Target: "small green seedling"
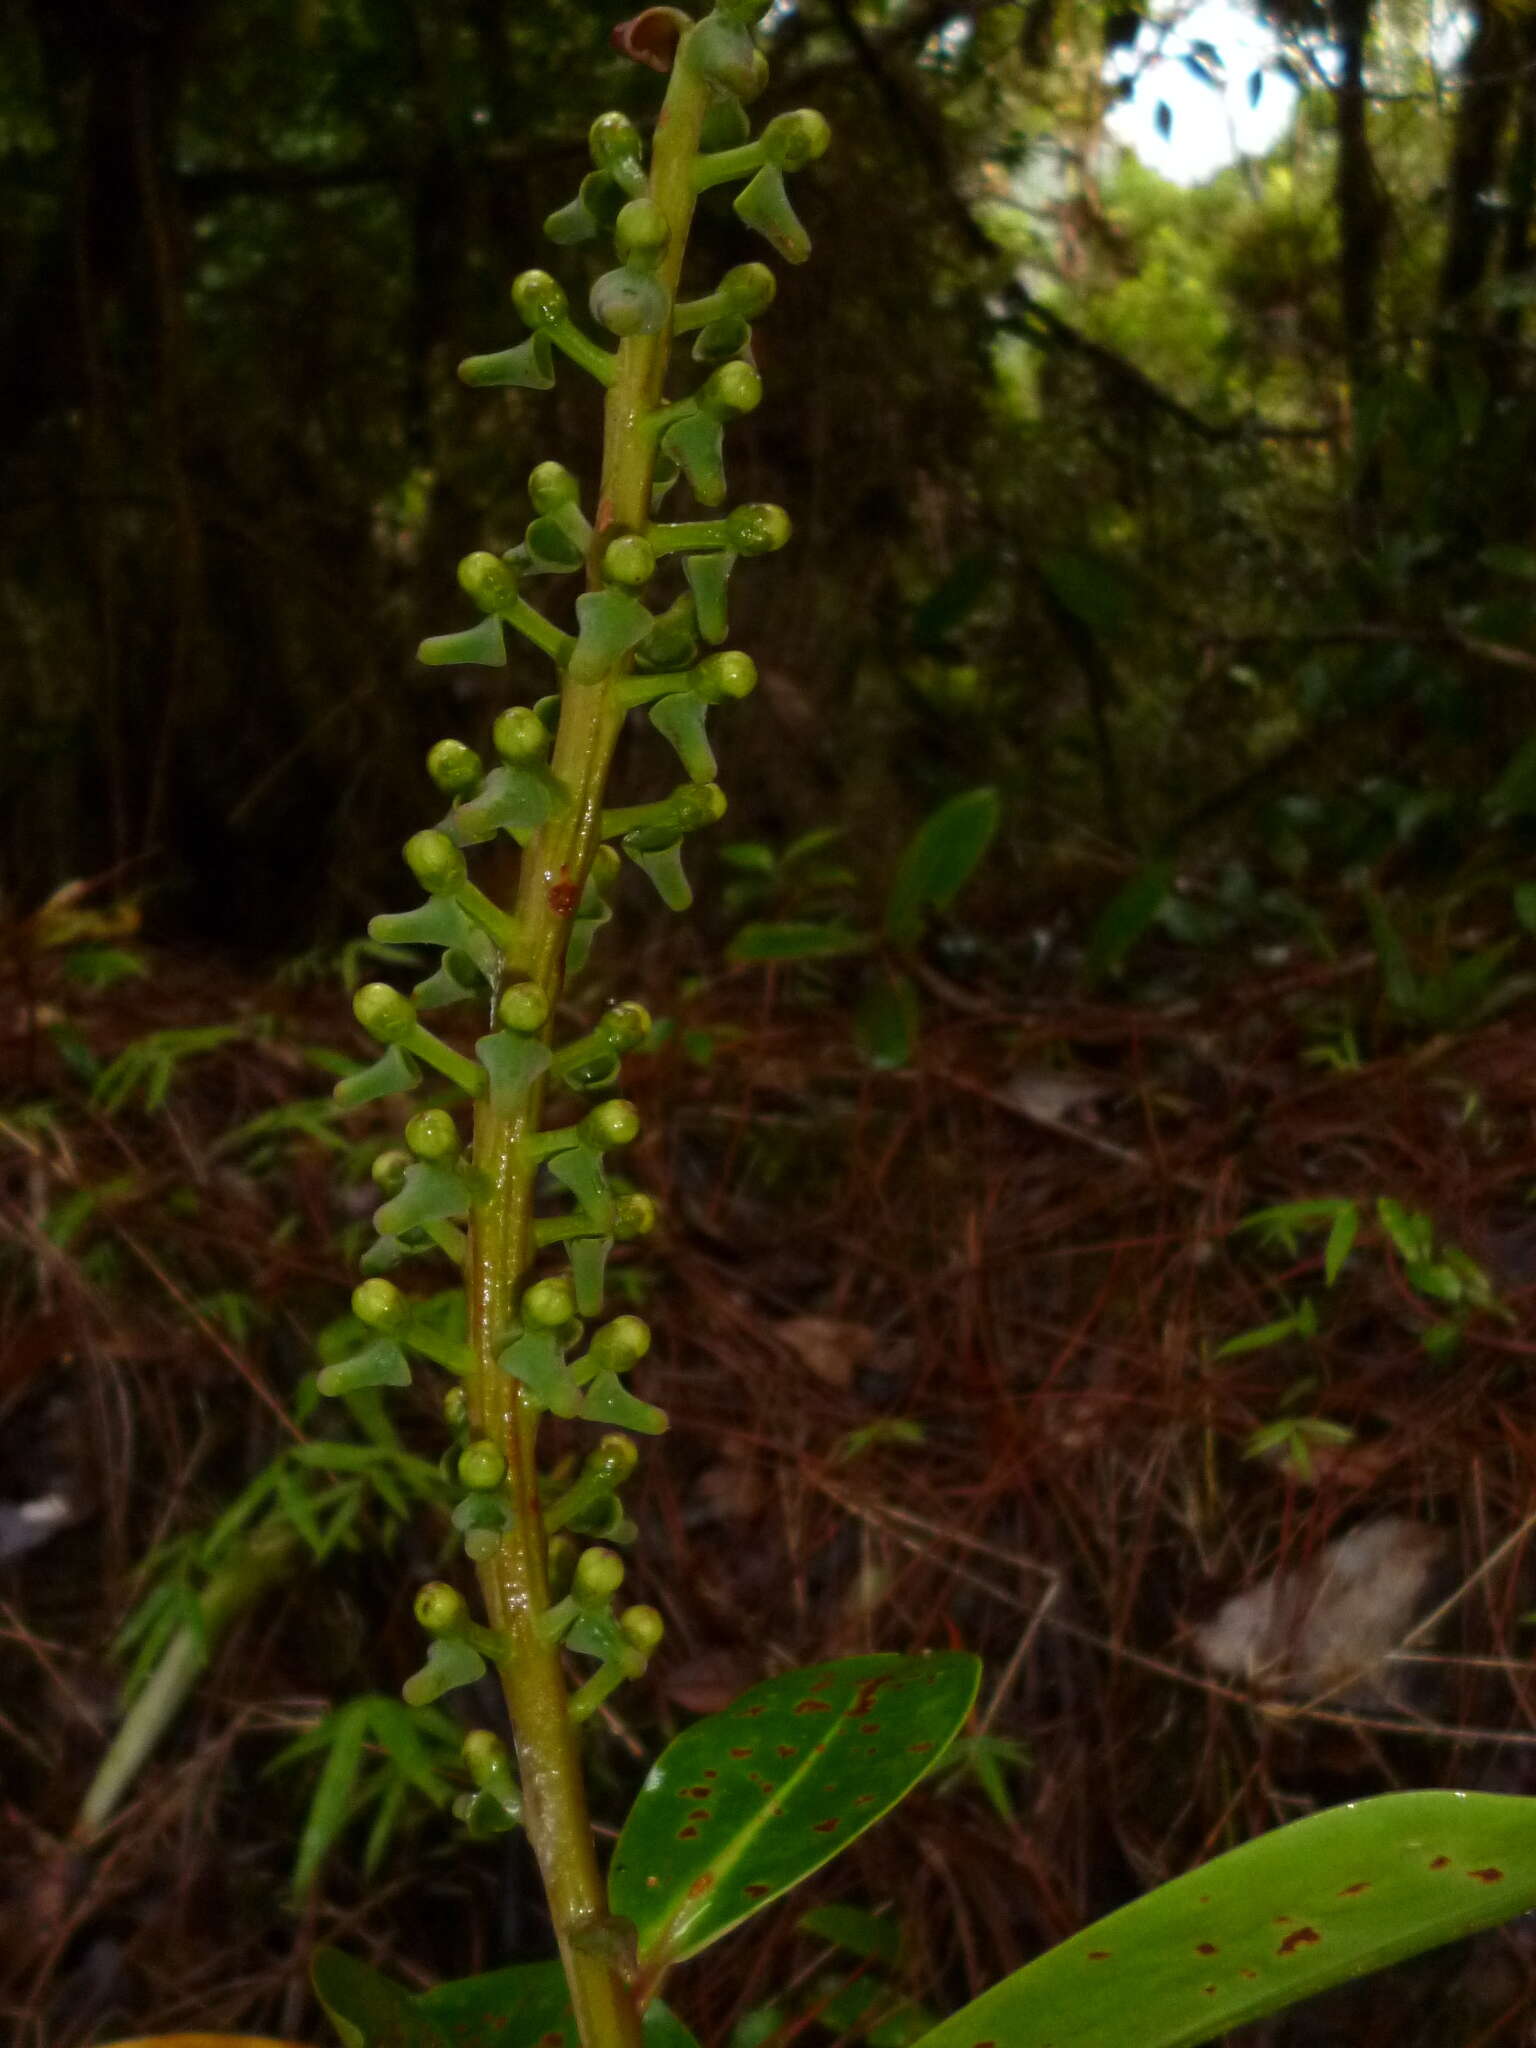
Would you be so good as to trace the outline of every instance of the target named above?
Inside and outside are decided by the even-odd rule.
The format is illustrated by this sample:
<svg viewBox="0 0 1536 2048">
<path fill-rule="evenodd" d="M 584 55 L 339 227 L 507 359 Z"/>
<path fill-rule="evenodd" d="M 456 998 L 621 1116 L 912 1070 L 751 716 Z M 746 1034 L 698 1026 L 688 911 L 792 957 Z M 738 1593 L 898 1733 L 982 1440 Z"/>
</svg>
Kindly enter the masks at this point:
<svg viewBox="0 0 1536 2048">
<path fill-rule="evenodd" d="M 930 1773 L 970 1716 L 980 1668 L 966 1653 L 872 1655 L 774 1676 L 672 1741 L 649 1771 L 603 1873 L 586 1804 L 582 1732 L 617 1688 L 643 1673 L 664 1636 L 660 1612 L 625 1599 L 623 1486 L 667 1417 L 644 1396 L 649 1328 L 633 1313 L 605 1314 L 610 1254 L 652 1228 L 655 1208 L 615 1171 L 639 1124 L 622 1091 L 624 1061 L 651 1030 L 640 1003 L 621 1001 L 570 1033 L 564 993 L 608 919 L 621 874 L 634 868 L 675 911 L 690 903 L 685 848 L 724 814 L 711 719 L 753 688 L 753 660 L 729 646 L 729 587 L 739 562 L 782 547 L 791 527 L 778 507 L 729 504 L 724 463 L 729 428 L 763 402 L 751 328 L 775 296 L 772 271 L 752 259 L 701 285 L 684 284 L 684 255 L 698 195 L 731 188 L 737 220 L 790 263 L 810 253 L 789 182 L 827 148 L 827 123 L 806 109 L 750 126 L 768 68 L 754 32 L 771 0 L 722 0 L 698 23 L 675 6 L 651 6 L 616 32 L 618 47 L 667 77 L 665 104 L 649 138 L 617 111 L 593 124 L 590 173 L 546 226 L 556 244 L 612 248 L 583 311 L 550 273 L 528 270 L 511 287 L 525 337 L 461 366 L 471 386 L 537 392 L 575 374 L 596 384 L 607 428 L 596 488 L 552 461 L 533 470 L 525 537 L 460 563 L 467 620 L 422 644 L 425 663 L 502 670 L 519 641 L 552 665 L 556 690 L 500 712 L 487 759 L 456 737 L 430 750 L 434 813 L 404 848 L 421 900 L 373 921 L 371 938 L 437 956 L 409 993 L 381 980 L 357 989 L 354 1012 L 378 1052 L 335 1090 L 346 1109 L 433 1084 L 377 1171 L 376 1239 L 353 1300 L 356 1348 L 324 1365 L 321 1393 L 348 1398 L 408 1384 L 423 1369 L 446 1374 L 457 1533 L 478 1585 L 479 1608 L 446 1580 L 422 1586 L 415 1605 L 428 1645 L 404 1699 L 430 1716 L 444 1694 L 494 1672 L 512 1737 L 474 1728 L 461 1743 L 468 1788 L 453 1805 L 471 1838 L 523 1829 L 546 1887 L 558 1957 L 414 1993 L 332 1949 L 318 1953 L 314 1985 L 347 2048 L 688 2048 L 692 2037 L 659 1995 L 679 1967 L 838 1855 Z M 1379 1965 L 1489 1925 L 1536 1905 L 1536 1805 L 1522 1798 L 1404 1793 L 1309 1817 L 1220 1857 L 1080 1933 L 921 2036 L 929 2048 L 1164 2048 L 1196 2043 Z M 298 1873 L 308 1878 L 354 1812 L 370 1739 L 392 1747 L 393 1775 L 426 1791 L 430 1769 L 367 1702 L 327 1728 L 329 1757 Z M 996 811 L 982 792 L 912 850 L 886 913 L 886 939 L 909 947 L 928 908 L 949 901 L 989 839 Z M 607 769 L 632 712 L 641 712 L 682 771 L 646 802 L 610 807 Z M 241 1529 L 278 1514 L 291 1542 L 323 1546 L 333 1525 L 292 1474 L 242 1511 Z M 545 1415 L 589 1430 L 579 1470 L 560 1485 L 539 1464 Z M 523 851 L 516 895 L 502 903 L 476 881 L 481 848 L 507 839 Z M 573 604 L 531 602 L 565 575 L 581 583 Z M 691 337 L 693 370 L 673 379 L 674 341 Z M 445 1271 L 460 1314 L 440 1307 Z"/>
</svg>

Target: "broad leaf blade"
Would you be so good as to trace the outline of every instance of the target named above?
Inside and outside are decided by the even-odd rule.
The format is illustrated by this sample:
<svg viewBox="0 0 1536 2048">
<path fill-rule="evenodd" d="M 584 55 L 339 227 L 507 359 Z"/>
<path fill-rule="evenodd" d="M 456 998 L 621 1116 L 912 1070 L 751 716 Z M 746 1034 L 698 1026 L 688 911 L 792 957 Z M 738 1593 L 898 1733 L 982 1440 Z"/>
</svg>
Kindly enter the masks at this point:
<svg viewBox="0 0 1536 2048">
<path fill-rule="evenodd" d="M 416 1998 L 416 2009 L 433 2023 L 454 2048 L 534 2048 L 580 2048 L 563 1970 L 558 1960 L 516 1966 L 440 1985 Z M 644 2048 L 698 2048 L 694 2038 L 664 2003 L 653 2000 L 643 2016 Z"/>
<path fill-rule="evenodd" d="M 789 1673 L 752 1689 L 724 1712 L 701 1721 L 669 1745 L 648 1776 L 620 1835 L 610 1874 L 611 1910 L 635 1922 L 642 1961 L 651 1968 L 695 1953 L 821 1866 L 894 1806 L 931 1767 L 970 1712 L 979 1679 L 977 1659 L 953 1652 L 924 1657 L 870 1655 Z"/>
<path fill-rule="evenodd" d="M 1388 1795 L 1320 1813 L 1262 1836 L 1147 1895 L 1037 1959 L 925 2035 L 919 2048 L 1129 2048 L 1190 2048 L 1340 1983 L 1524 1912 L 1536 1903 L 1536 1801 L 1505 1796 L 1432 1791 Z"/>
<path fill-rule="evenodd" d="M 314 1954 L 310 1971 L 313 1986 L 345 2048 L 448 2048 L 443 2034 L 406 1989 L 363 1962 L 331 1947 L 320 1947 Z"/>
<path fill-rule="evenodd" d="M 908 844 L 895 875 L 886 906 L 885 925 L 887 936 L 898 945 L 914 945 L 920 938 L 928 911 L 947 908 L 976 868 L 995 834 L 1001 810 L 996 789 L 983 787 L 952 798 L 930 814 Z"/>
</svg>

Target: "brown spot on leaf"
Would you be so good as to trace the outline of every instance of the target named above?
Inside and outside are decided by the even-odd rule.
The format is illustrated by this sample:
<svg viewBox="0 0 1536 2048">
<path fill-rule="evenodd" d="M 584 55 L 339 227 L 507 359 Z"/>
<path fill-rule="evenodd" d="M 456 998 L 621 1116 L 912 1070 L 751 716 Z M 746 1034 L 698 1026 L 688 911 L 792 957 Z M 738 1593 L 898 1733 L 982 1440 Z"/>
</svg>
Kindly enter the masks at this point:
<svg viewBox="0 0 1536 2048">
<path fill-rule="evenodd" d="M 1283 1939 L 1277 1951 L 1277 1955 L 1284 1956 L 1289 1955 L 1299 1948 L 1319 1944 L 1322 1938 L 1318 1931 L 1310 1926 L 1302 1926 L 1295 1929 Z"/>
<path fill-rule="evenodd" d="M 935 1747 L 931 1740 L 924 1740 L 908 1745 L 908 1752 L 914 1754 L 923 1754 L 929 1752 Z"/>
<path fill-rule="evenodd" d="M 859 1732 L 870 1734 L 879 1733 L 882 1724 L 874 1720 L 866 1720 L 859 1723 Z"/>
<path fill-rule="evenodd" d="M 873 1677 L 862 1682 L 847 1712 L 848 1718 L 859 1720 L 869 1714 L 881 1690 L 894 1682 L 891 1675 Z"/>
<path fill-rule="evenodd" d="M 1215 1955 L 1219 1952 L 1218 1945 L 1208 1942 L 1196 1943 L 1196 1953 L 1205 1956 Z"/>
<path fill-rule="evenodd" d="M 835 1831 L 840 1824 L 840 1817 L 834 1816 L 813 1824 L 813 1832 L 829 1833 Z"/>
<path fill-rule="evenodd" d="M 777 1754 L 782 1759 L 791 1759 L 799 1754 L 798 1746 L 781 1743 L 777 1747 Z"/>
<path fill-rule="evenodd" d="M 854 1802 L 855 1805 L 861 1806 L 873 1803 L 874 1799 L 874 1795 L 866 1792 L 857 1796 Z"/>
<path fill-rule="evenodd" d="M 717 1769 L 711 1768 L 707 1768 L 701 1772 L 701 1776 L 707 1780 L 712 1780 L 717 1778 L 719 1774 Z"/>
<path fill-rule="evenodd" d="M 647 1876 L 646 1881 L 646 1889 L 653 1889 L 658 1887 L 660 1881 L 658 1875 L 652 1874 Z"/>
<path fill-rule="evenodd" d="M 711 1796 L 711 1788 L 707 1785 L 699 1785 L 687 1790 L 685 1796 L 692 1799 L 706 1799 Z"/>
<path fill-rule="evenodd" d="M 1484 1884 L 1493 1884 L 1503 1881 L 1505 1873 L 1500 1868 L 1489 1866 L 1482 1869 L 1469 1871 L 1468 1875 L 1473 1879 Z"/>
<path fill-rule="evenodd" d="M 1110 1959 L 1111 1952 L 1100 1950 L 1087 1951 L 1087 1961 L 1096 1962 Z"/>
<path fill-rule="evenodd" d="M 750 1758 L 754 1753 L 751 1747 L 733 1747 L 729 1753 L 732 1758 L 740 1760 Z"/>
<path fill-rule="evenodd" d="M 765 1711 L 762 1705 L 755 1705 L 740 1710 L 739 1718 L 760 1718 Z"/>
<path fill-rule="evenodd" d="M 834 1684 L 837 1676 L 835 1671 L 829 1671 L 824 1673 L 808 1686 L 809 1694 L 815 1694 L 824 1691 Z"/>
<path fill-rule="evenodd" d="M 818 1699 L 806 1698 L 799 1702 L 793 1710 L 797 1716 L 829 1713 L 833 1711 L 832 1707 L 826 1702 Z"/>
<path fill-rule="evenodd" d="M 715 1873 L 711 1871 L 706 1871 L 696 1878 L 690 1886 L 687 1895 L 690 1899 L 703 1896 L 712 1888 L 716 1880 Z"/>
<path fill-rule="evenodd" d="M 708 1808 L 697 1808 L 690 1811 L 687 1817 L 689 1821 L 707 1820 L 711 1818 Z"/>
<path fill-rule="evenodd" d="M 1215 1995 L 1218 1987 L 1214 1984 L 1208 1984 L 1203 1987 L 1203 1991 L 1205 1995 L 1210 1996 Z"/>
<path fill-rule="evenodd" d="M 1245 1981 L 1256 1981 L 1258 1977 L 1258 1972 L 1250 1968 L 1245 1968 L 1241 1974 Z"/>
<path fill-rule="evenodd" d="M 1433 1872 L 1450 1867 L 1451 1859 L 1445 1855 L 1439 1855 L 1431 1860 L 1429 1867 Z"/>
<path fill-rule="evenodd" d="M 762 1898 L 770 1894 L 771 1888 L 768 1884 L 756 1882 L 746 1884 L 743 1888 L 746 1896 L 754 1898 Z"/>
<path fill-rule="evenodd" d="M 1341 1889 L 1339 1896 L 1346 1897 L 1362 1894 L 1370 1889 L 1370 1881 L 1361 1880 L 1351 1884 Z"/>
<path fill-rule="evenodd" d="M 689 1840 L 697 1838 L 699 1831 L 695 1825 L 688 1825 L 679 1831 L 678 1840 Z"/>
</svg>

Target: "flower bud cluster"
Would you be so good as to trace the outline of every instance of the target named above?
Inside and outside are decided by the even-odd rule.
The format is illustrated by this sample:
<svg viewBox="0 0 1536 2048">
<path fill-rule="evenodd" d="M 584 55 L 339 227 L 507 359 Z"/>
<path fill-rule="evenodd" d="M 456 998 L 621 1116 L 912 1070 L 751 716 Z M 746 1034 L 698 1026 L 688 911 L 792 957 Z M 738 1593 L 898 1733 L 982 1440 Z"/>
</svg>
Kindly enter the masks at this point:
<svg viewBox="0 0 1536 2048">
<path fill-rule="evenodd" d="M 642 470 L 622 525 L 558 462 L 539 463 L 528 479 L 529 520 L 519 541 L 466 554 L 457 573 L 476 622 L 421 642 L 424 664 L 502 669 L 519 641 L 553 664 L 557 692 L 503 709 L 491 725 L 488 757 L 455 737 L 436 742 L 425 765 L 444 812 L 405 842 L 404 860 L 424 900 L 370 921 L 370 937 L 389 947 L 431 948 L 436 963 L 407 993 L 381 980 L 358 989 L 353 1012 L 380 1052 L 334 1091 L 348 1109 L 429 1084 L 436 1091 L 374 1163 L 376 1233 L 351 1303 L 364 1341 L 318 1376 L 325 1394 L 410 1384 L 412 1356 L 455 1376 L 445 1408 L 455 1439 L 444 1468 L 463 1491 L 452 1516 L 469 1558 L 482 1567 L 542 1536 L 553 1603 L 541 1617 L 547 1643 L 596 1661 L 569 1708 L 580 1721 L 645 1666 L 663 1631 L 654 1608 L 614 1608 L 625 1572 L 616 1548 L 635 1534 L 619 1496 L 638 1459 L 635 1438 L 664 1431 L 668 1418 L 628 1385 L 652 1340 L 638 1316 L 603 1316 L 609 1255 L 655 1226 L 655 1206 L 616 1175 L 612 1159 L 639 1136 L 640 1116 L 620 1090 L 624 1061 L 653 1031 L 640 1003 L 617 1002 L 585 1032 L 561 1036 L 556 1013 L 565 981 L 583 967 L 625 862 L 639 869 L 673 910 L 692 903 L 682 849 L 726 811 L 707 715 L 754 690 L 756 665 L 729 645 L 729 588 L 736 564 L 783 548 L 791 522 L 777 505 L 727 503 L 726 438 L 762 401 L 752 326 L 775 301 L 775 276 L 762 262 L 740 262 L 698 297 L 676 296 L 691 194 L 734 186 L 734 212 L 793 263 L 810 251 L 785 181 L 824 154 L 829 129 L 813 110 L 783 112 L 753 132 L 748 111 L 767 78 L 754 32 L 770 0 L 720 0 L 702 23 L 662 5 L 628 23 L 619 46 L 691 93 L 700 148 L 655 178 L 648 141 L 625 113 L 600 114 L 589 134 L 590 169 L 545 229 L 561 248 L 611 247 L 584 301 L 542 268 L 522 272 L 510 289 L 524 339 L 460 364 L 460 379 L 474 388 L 548 390 L 563 359 L 621 399 L 643 389 L 621 430 Z M 441 1255 L 461 1267 L 503 1222 L 510 1185 L 522 1188 L 537 1274 L 523 1273 L 505 1325 L 468 1342 L 434 1302 L 414 1299 L 387 1277 L 408 1259 Z M 676 756 L 685 780 L 650 800 L 603 809 L 571 734 L 639 708 Z M 423 1705 L 506 1659 L 507 1642 L 474 1622 L 451 1586 L 430 1584 L 416 1604 L 431 1645 L 404 1696 Z M 574 1473 L 530 1500 L 527 1473 L 487 1428 L 509 1391 L 497 1372 L 516 1384 L 518 1412 L 592 1423 L 602 1432 Z M 482 1729 L 465 1739 L 471 1789 L 458 1804 L 472 1834 L 518 1825 L 522 1797 L 500 1740 Z M 474 880 L 477 850 L 506 838 L 531 862 L 514 913 Z M 694 389 L 673 401 L 655 398 L 672 336 L 693 337 Z M 485 1027 L 468 1054 L 421 1018 L 475 1002 Z M 582 1102 L 576 1119 L 545 1127 L 541 1099 L 551 1081 Z M 570 574 L 583 582 L 567 613 L 527 595 Z M 695 501 L 678 519 L 658 517 L 666 493 L 682 483 Z M 468 1098 L 477 1128 L 468 1148 L 454 1105 Z"/>
</svg>

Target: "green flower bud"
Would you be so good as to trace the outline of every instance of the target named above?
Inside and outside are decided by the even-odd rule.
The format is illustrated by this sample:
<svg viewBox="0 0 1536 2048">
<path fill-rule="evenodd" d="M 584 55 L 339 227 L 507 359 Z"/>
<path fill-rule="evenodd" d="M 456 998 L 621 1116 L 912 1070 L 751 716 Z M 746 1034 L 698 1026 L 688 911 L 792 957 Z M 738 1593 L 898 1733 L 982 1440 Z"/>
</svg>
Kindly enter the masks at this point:
<svg viewBox="0 0 1536 2048">
<path fill-rule="evenodd" d="M 462 1741 L 461 1754 L 466 1767 L 477 1784 L 481 1784 L 486 1778 L 507 1762 L 507 1750 L 500 1738 L 490 1730 L 477 1729 L 469 1732 Z"/>
<path fill-rule="evenodd" d="M 573 1318 L 575 1305 L 571 1283 L 565 1277 L 555 1277 L 535 1282 L 522 1296 L 522 1315 L 525 1322 L 535 1327 L 556 1330 Z"/>
<path fill-rule="evenodd" d="M 597 116 L 589 131 L 589 147 L 592 162 L 597 169 L 606 172 L 633 196 L 644 190 L 645 182 L 641 137 L 636 127 L 623 112 L 609 111 Z"/>
<path fill-rule="evenodd" d="M 556 280 L 546 272 L 535 269 L 519 274 L 511 288 L 512 303 L 519 315 L 530 328 L 541 329 L 554 326 L 568 317 L 568 301 L 565 293 Z"/>
<path fill-rule="evenodd" d="M 414 1611 L 419 1624 L 432 1635 L 445 1635 L 459 1628 L 467 1618 L 467 1608 L 462 1596 L 452 1587 L 443 1582 L 430 1582 L 420 1589 L 414 1604 Z"/>
<path fill-rule="evenodd" d="M 639 1045 L 650 1033 L 653 1027 L 649 1011 L 636 1001 L 616 1003 L 599 1020 L 596 1030 L 613 1050 L 621 1054 Z"/>
<path fill-rule="evenodd" d="M 633 257 L 656 259 L 666 248 L 670 235 L 667 219 L 661 207 L 649 198 L 636 198 L 628 202 L 620 211 L 614 229 L 615 246 L 626 263 Z"/>
<path fill-rule="evenodd" d="M 541 987 L 532 982 L 522 982 L 507 988 L 500 997 L 497 1007 L 497 1020 L 503 1029 L 530 1036 L 542 1029 L 550 1013 L 549 999 Z"/>
<path fill-rule="evenodd" d="M 427 771 L 437 788 L 449 795 L 458 795 L 477 785 L 482 773 L 480 756 L 471 748 L 456 739 L 445 738 L 434 745 L 427 754 Z"/>
<path fill-rule="evenodd" d="M 663 1640 L 665 1629 L 663 1617 L 655 1608 L 647 1605 L 635 1605 L 624 1610 L 617 1618 L 619 1627 L 631 1645 L 647 1658 L 653 1654 Z"/>
<path fill-rule="evenodd" d="M 716 417 L 724 419 L 743 416 L 754 411 L 761 402 L 763 387 L 757 372 L 744 362 L 734 361 L 723 365 L 713 372 L 697 396 L 701 409 Z"/>
<path fill-rule="evenodd" d="M 760 140 L 767 160 L 783 169 L 795 171 L 825 154 L 831 138 L 830 126 L 822 115 L 814 109 L 802 109 L 778 115 L 764 126 Z"/>
<path fill-rule="evenodd" d="M 683 784 L 673 795 L 671 801 L 677 826 L 684 832 L 701 829 L 720 820 L 726 813 L 727 800 L 722 789 L 715 783 Z"/>
<path fill-rule="evenodd" d="M 406 1142 L 417 1158 L 429 1161 L 443 1161 L 456 1156 L 460 1148 L 459 1134 L 451 1114 L 439 1107 L 418 1112 L 409 1119 L 405 1128 Z"/>
<path fill-rule="evenodd" d="M 475 1492 L 490 1492 L 500 1487 L 506 1477 L 507 1467 L 504 1455 L 496 1445 L 488 1441 L 478 1441 L 467 1446 L 460 1455 L 457 1467 L 459 1480 L 466 1487 Z"/>
<path fill-rule="evenodd" d="M 354 1015 L 365 1031 L 379 1043 L 398 1044 L 412 1036 L 417 1027 L 414 1007 L 404 995 L 387 984 L 375 981 L 358 989 L 353 998 Z"/>
<path fill-rule="evenodd" d="M 535 512 L 542 516 L 550 516 L 565 508 L 579 503 L 580 492 L 576 477 L 559 462 L 551 460 L 538 464 L 528 478 L 528 495 Z"/>
<path fill-rule="evenodd" d="M 622 1373 L 628 1370 L 649 1352 L 651 1344 L 651 1332 L 644 1320 L 635 1315 L 619 1315 L 594 1333 L 590 1349 L 605 1370 Z"/>
<path fill-rule="evenodd" d="M 638 1448 L 630 1437 L 617 1433 L 606 1433 L 584 1461 L 585 1473 L 611 1487 L 619 1487 L 632 1475 L 639 1462 Z"/>
<path fill-rule="evenodd" d="M 670 308 L 670 298 L 666 288 L 658 279 L 641 269 L 625 266 L 605 273 L 597 279 L 588 298 L 593 319 L 619 338 L 658 334 L 665 325 Z"/>
<path fill-rule="evenodd" d="M 746 504 L 737 507 L 727 515 L 725 523 L 731 546 L 738 553 L 748 556 L 767 554 L 781 549 L 789 539 L 792 531 L 790 519 L 780 506 L 765 504 Z"/>
<path fill-rule="evenodd" d="M 593 1605 L 611 1598 L 622 1585 L 625 1574 L 624 1560 L 615 1552 L 599 1545 L 584 1550 L 576 1563 L 573 1588 L 575 1596 L 582 1604 Z"/>
<path fill-rule="evenodd" d="M 527 766 L 541 761 L 549 750 L 550 734 L 535 710 L 527 706 L 508 707 L 496 717 L 492 730 L 493 744 L 498 755 L 511 766 Z"/>
<path fill-rule="evenodd" d="M 757 665 L 748 654 L 738 651 L 724 651 L 707 656 L 698 666 L 695 675 L 698 694 L 710 703 L 726 699 L 739 701 L 752 693 L 758 679 Z"/>
<path fill-rule="evenodd" d="M 656 557 L 650 544 L 641 534 L 619 534 L 607 544 L 601 560 L 601 571 L 605 580 L 634 591 L 644 586 L 655 573 Z"/>
<path fill-rule="evenodd" d="M 718 288 L 718 293 L 730 312 L 741 318 L 750 320 L 761 316 L 774 301 L 777 289 L 776 277 L 768 266 L 755 261 L 732 267 L 723 277 Z"/>
<path fill-rule="evenodd" d="M 374 1183 L 385 1195 L 396 1195 L 403 1185 L 405 1173 L 411 1162 L 409 1154 L 394 1148 L 379 1153 L 373 1162 L 369 1172 Z"/>
<path fill-rule="evenodd" d="M 456 572 L 460 586 L 486 614 L 510 609 L 517 601 L 519 585 L 515 571 L 497 555 L 482 550 L 471 553 L 460 561 Z"/>
<path fill-rule="evenodd" d="M 635 1140 L 640 1128 L 639 1118 L 633 1104 L 621 1099 L 613 1099 L 597 1106 L 581 1121 L 583 1134 L 596 1150 L 627 1146 Z"/>
<path fill-rule="evenodd" d="M 399 1330 L 409 1319 L 409 1307 L 399 1289 L 386 1279 L 376 1278 L 362 1282 L 353 1292 L 351 1302 L 353 1312 L 367 1327 L 383 1332 Z"/>
<path fill-rule="evenodd" d="M 654 1228 L 657 1218 L 656 1206 L 650 1197 L 641 1192 L 620 1197 L 615 1204 L 613 1234 L 619 1241 L 627 1241 L 648 1235 Z"/>
<path fill-rule="evenodd" d="M 464 853 L 446 834 L 435 829 L 414 834 L 404 847 L 404 858 L 418 881 L 431 895 L 450 895 L 462 886 L 467 875 Z"/>
<path fill-rule="evenodd" d="M 456 1431 L 467 1423 L 469 1416 L 469 1408 L 467 1392 L 463 1386 L 452 1386 L 443 1398 L 443 1416 L 448 1427 Z"/>
</svg>

